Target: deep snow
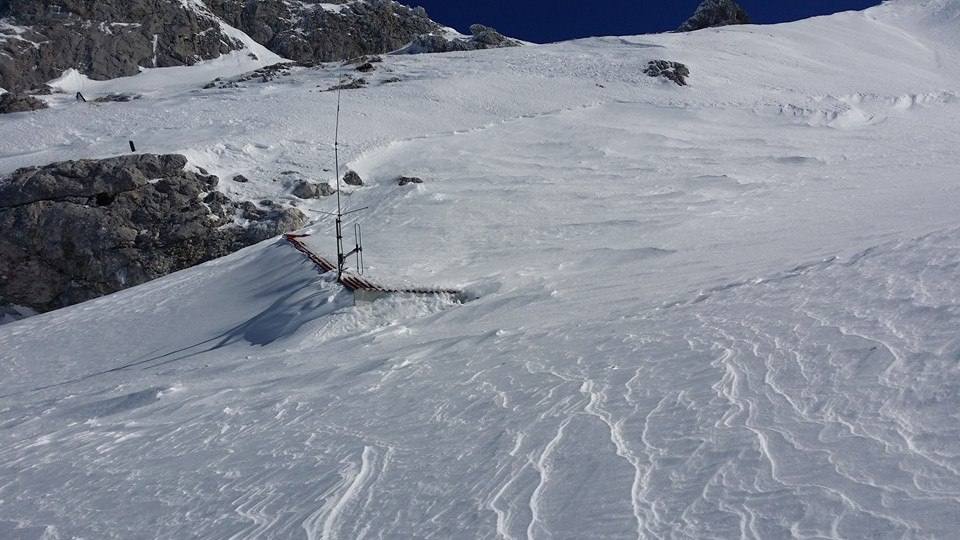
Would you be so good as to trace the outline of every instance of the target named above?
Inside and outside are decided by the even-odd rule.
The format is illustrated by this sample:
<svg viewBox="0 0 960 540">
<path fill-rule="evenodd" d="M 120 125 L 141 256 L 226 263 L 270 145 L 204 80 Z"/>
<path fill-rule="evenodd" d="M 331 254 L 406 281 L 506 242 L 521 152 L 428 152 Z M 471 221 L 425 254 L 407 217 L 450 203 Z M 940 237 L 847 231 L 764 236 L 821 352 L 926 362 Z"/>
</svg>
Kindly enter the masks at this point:
<svg viewBox="0 0 960 540">
<path fill-rule="evenodd" d="M 482 297 L 463 306 L 437 298 L 396 297 L 360 306 L 284 242 L 269 242 L 134 289 L 0 328 L 0 535 L 106 538 L 369 538 L 949 538 L 960 526 L 960 400 L 958 158 L 958 2 L 902 0 L 869 10 L 774 26 L 747 26 L 685 34 L 607 38 L 473 53 L 387 58 L 366 89 L 344 92 L 343 161 L 369 182 L 343 199 L 349 208 L 361 208 L 370 275 L 386 283 L 468 287 Z M 122 153 L 129 138 L 144 152 L 180 152 L 222 178 L 221 189 L 234 196 L 290 202 L 291 177 L 331 180 L 334 93 L 322 92 L 350 67 L 300 68 L 274 82 L 199 90 L 212 77 L 236 75 L 253 67 L 238 55 L 201 66 L 151 70 L 137 77 L 86 86 L 88 94 L 131 90 L 145 95 L 135 102 L 89 106 L 54 96 L 52 109 L 0 119 L 0 174 L 27 164 Z M 655 57 L 685 62 L 693 72 L 687 89 L 652 79 L 641 71 Z M 330 255 L 332 199 L 298 205 L 316 219 L 310 245 Z M 426 184 L 398 187 L 398 175 L 422 176 Z M 227 179 L 238 172 L 252 178 L 246 185 Z"/>
</svg>

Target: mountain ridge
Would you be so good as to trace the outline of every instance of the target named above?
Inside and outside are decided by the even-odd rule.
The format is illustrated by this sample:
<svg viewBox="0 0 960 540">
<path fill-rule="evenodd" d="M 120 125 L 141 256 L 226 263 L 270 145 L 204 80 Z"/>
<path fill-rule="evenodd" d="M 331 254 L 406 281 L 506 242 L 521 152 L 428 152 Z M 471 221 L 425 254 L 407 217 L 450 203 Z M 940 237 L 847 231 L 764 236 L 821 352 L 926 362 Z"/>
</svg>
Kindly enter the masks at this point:
<svg viewBox="0 0 960 540">
<path fill-rule="evenodd" d="M 692 16 L 679 26 L 676 32 L 686 32 L 732 25 L 750 24 L 751 20 L 745 9 L 734 0 L 703 0 L 698 6 Z"/>
<path fill-rule="evenodd" d="M 36 0 L 6 0 L 0 7 L 0 87 L 12 92 L 44 93 L 42 85 L 72 68 L 97 81 L 136 74 L 143 68 L 189 65 L 245 48 L 243 41 L 225 26 L 236 29 L 279 56 L 301 63 L 327 62 L 389 52 L 407 45 L 420 36 L 431 36 L 438 49 L 453 41 L 444 36 L 449 30 L 431 19 L 423 8 L 412 8 L 391 0 L 340 0 L 333 2 L 278 0 L 207 0 L 58 0 L 51 2 Z M 471 48 L 516 45 L 514 41 L 480 39 Z"/>
</svg>

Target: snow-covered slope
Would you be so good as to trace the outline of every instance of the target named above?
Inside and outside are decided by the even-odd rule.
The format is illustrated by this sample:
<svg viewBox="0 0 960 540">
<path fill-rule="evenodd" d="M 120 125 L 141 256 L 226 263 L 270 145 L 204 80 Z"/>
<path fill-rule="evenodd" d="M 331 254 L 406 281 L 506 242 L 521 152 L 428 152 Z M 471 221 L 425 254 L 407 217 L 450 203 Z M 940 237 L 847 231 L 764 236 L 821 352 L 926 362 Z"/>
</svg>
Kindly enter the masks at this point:
<svg viewBox="0 0 960 540">
<path fill-rule="evenodd" d="M 0 327 L 0 537 L 179 538 L 950 538 L 960 526 L 960 345 L 958 125 L 960 118 L 956 1 L 900 1 L 869 10 L 768 27 L 748 26 L 681 34 L 611 38 L 461 54 L 387 58 L 366 89 L 344 92 L 344 160 L 369 182 L 344 198 L 350 208 L 362 207 L 369 274 L 383 282 L 468 287 L 482 296 L 462 306 L 440 299 L 396 297 L 354 307 L 346 294 L 282 242 L 270 242 L 122 293 Z M 293 201 L 283 172 L 330 180 L 333 94 L 324 92 L 346 68 L 327 68 L 228 89 L 194 90 L 175 75 L 163 86 L 155 72 L 116 83 L 134 91 L 138 80 L 151 82 L 141 101 L 93 107 L 55 101 L 53 109 L 0 120 L 0 174 L 26 164 L 120 153 L 130 138 L 145 152 L 182 152 L 214 174 L 250 176 L 247 185 L 224 181 L 222 189 L 253 200 Z M 310 243 L 316 250 L 331 253 L 330 199 L 297 204 L 316 218 Z M 685 89 L 641 73 L 657 57 L 684 62 L 693 72 Z M 397 187 L 398 175 L 420 175 L 424 185 Z"/>
</svg>

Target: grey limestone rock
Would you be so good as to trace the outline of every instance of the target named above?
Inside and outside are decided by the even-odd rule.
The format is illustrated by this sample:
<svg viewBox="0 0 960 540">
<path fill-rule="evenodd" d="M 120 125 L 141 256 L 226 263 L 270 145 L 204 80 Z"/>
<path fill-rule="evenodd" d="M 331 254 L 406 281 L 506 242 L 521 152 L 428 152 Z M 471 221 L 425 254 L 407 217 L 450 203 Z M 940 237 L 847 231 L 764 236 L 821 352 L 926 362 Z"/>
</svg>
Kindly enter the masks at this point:
<svg viewBox="0 0 960 540">
<path fill-rule="evenodd" d="M 325 197 L 331 196 L 336 193 L 336 189 L 328 183 L 324 182 L 319 184 L 318 187 L 320 196 Z"/>
<path fill-rule="evenodd" d="M 0 17 L 7 23 L 0 30 L 9 39 L 0 39 L 0 87 L 15 91 L 31 88 L 58 77 L 67 69 L 74 68 L 94 79 L 100 80 L 137 74 L 140 67 L 160 67 L 193 64 L 201 60 L 213 58 L 240 47 L 240 43 L 223 33 L 214 15 L 188 3 L 175 0 L 0 0 Z"/>
<path fill-rule="evenodd" d="M 351 170 L 344 174 L 343 178 L 343 182 L 348 185 L 357 186 L 362 186 L 365 184 L 359 174 Z"/>
<path fill-rule="evenodd" d="M 300 181 L 294 188 L 292 194 L 297 197 L 303 199 L 313 199 L 330 196 L 336 193 L 336 190 L 328 183 L 314 183 L 306 181 Z"/>
<path fill-rule="evenodd" d="M 0 181 L 0 302 L 25 306 L 41 312 L 63 307 L 124 289 L 212 259 L 301 226 L 306 218 L 296 209 L 267 209 L 250 216 L 245 205 L 238 204 L 216 191 L 217 177 L 185 170 L 185 156 L 141 154 L 98 160 L 65 161 L 44 166 L 20 169 Z M 240 214 L 250 222 L 241 227 L 233 221 Z"/>
<path fill-rule="evenodd" d="M 37 314 L 35 311 L 25 307 L 2 303 L 0 303 L 0 325 L 11 323 Z"/>
<path fill-rule="evenodd" d="M 390 0 L 328 0 L 324 2 L 280 0 L 207 0 L 206 5 L 226 22 L 242 30 L 258 42 L 280 55 L 294 61 L 311 63 L 336 61 L 389 52 L 400 48 L 420 34 L 436 31 L 441 27 L 420 8 L 412 8 Z M 331 3 L 339 5 L 331 9 Z"/>
<path fill-rule="evenodd" d="M 34 97 L 27 95 L 19 95 L 11 93 L 7 93 L 0 96 L 0 114 L 33 111 L 48 108 L 47 104 L 43 101 Z"/>
<path fill-rule="evenodd" d="M 734 0 L 704 0 L 698 7 L 693 15 L 678 28 L 677 32 L 686 32 L 709 28 L 750 23 L 750 18 L 744 9 Z"/>
<path fill-rule="evenodd" d="M 206 0 L 201 3 L 181 0 L 0 0 L 0 47 L 0 87 L 17 93 L 54 79 L 71 67 L 96 80 L 133 75 L 142 67 L 189 65 L 241 48 L 243 44 L 221 31 L 220 20 L 237 28 L 278 55 L 302 65 L 362 58 L 392 52 L 419 41 L 427 44 L 422 52 L 442 52 L 448 50 L 469 50 L 518 44 L 489 28 L 477 25 L 471 38 L 451 42 L 442 37 L 442 26 L 430 19 L 423 8 L 412 8 L 392 0 Z M 258 80 L 269 81 L 285 74 L 282 68 L 253 73 Z M 213 82 L 208 87 L 235 87 L 238 81 Z M 356 65 L 377 62 L 373 57 Z"/>
<path fill-rule="evenodd" d="M 367 81 L 363 78 L 347 78 L 340 83 L 330 87 L 325 91 L 351 90 L 363 88 L 367 86 Z"/>
<path fill-rule="evenodd" d="M 97 103 L 114 102 L 128 102 L 140 99 L 143 97 L 139 94 L 123 93 L 113 93 L 95 99 L 92 101 Z"/>
<path fill-rule="evenodd" d="M 428 33 L 419 35 L 409 44 L 397 52 L 411 54 L 440 53 L 520 46 L 521 42 L 505 37 L 494 29 L 479 24 L 475 24 L 470 27 L 472 36 L 465 38 L 450 38 L 437 32 Z"/>
<path fill-rule="evenodd" d="M 664 60 L 654 60 L 649 62 L 647 67 L 643 72 L 651 77 L 660 77 L 675 83 L 679 86 L 687 86 L 686 78 L 690 75 L 690 71 L 688 67 L 682 63 Z"/>
<path fill-rule="evenodd" d="M 303 199 L 311 199 L 319 197 L 319 190 L 317 184 L 305 181 L 302 181 L 293 188 L 292 194 L 297 197 Z"/>
</svg>

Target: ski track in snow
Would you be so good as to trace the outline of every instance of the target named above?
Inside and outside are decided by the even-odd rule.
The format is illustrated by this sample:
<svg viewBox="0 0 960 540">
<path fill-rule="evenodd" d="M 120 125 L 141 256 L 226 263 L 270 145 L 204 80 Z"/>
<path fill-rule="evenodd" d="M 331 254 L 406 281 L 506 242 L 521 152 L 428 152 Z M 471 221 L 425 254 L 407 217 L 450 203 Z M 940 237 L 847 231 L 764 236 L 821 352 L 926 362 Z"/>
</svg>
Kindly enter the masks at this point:
<svg viewBox="0 0 960 540">
<path fill-rule="evenodd" d="M 744 538 L 950 538 L 960 526 L 960 370 L 957 191 L 958 41 L 949 3 L 900 1 L 869 10 L 769 27 L 751 26 L 687 34 L 609 38 L 473 53 L 386 58 L 367 89 L 345 93 L 343 159 L 368 185 L 343 189 L 348 207 L 362 208 L 370 276 L 387 283 L 467 287 L 481 298 L 461 306 L 439 298 L 393 297 L 360 306 L 283 242 L 268 242 L 137 288 L 0 328 L 0 537 L 59 538 Z M 178 151 L 222 178 L 219 188 L 234 197 L 296 204 L 312 217 L 310 246 L 330 255 L 331 200 L 297 201 L 288 193 L 295 179 L 329 179 L 334 94 L 324 92 L 345 68 L 300 69 L 277 81 L 200 92 L 203 82 L 258 67 L 238 55 L 189 69 L 149 70 L 139 77 L 97 83 L 69 74 L 60 83 L 85 86 L 85 92 L 138 91 L 145 97 L 132 103 L 82 107 L 53 95 L 53 109 L 6 117 L 0 125 L 0 173 L 52 160 L 118 154 L 131 138 L 145 151 Z M 642 75 L 647 60 L 663 57 L 691 65 L 691 87 L 680 89 Z M 426 184 L 398 187 L 398 175 L 422 175 Z M 249 184 L 232 183 L 233 173 L 251 177 Z"/>
</svg>

